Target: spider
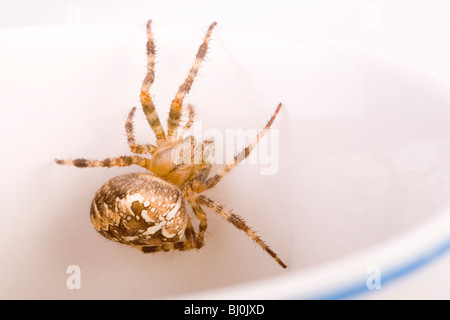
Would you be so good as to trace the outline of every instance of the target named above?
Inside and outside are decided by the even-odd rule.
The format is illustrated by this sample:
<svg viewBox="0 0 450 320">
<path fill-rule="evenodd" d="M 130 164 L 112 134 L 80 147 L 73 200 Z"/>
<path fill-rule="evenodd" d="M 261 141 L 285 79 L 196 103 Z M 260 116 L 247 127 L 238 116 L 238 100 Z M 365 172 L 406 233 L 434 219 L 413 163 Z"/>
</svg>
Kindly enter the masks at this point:
<svg viewBox="0 0 450 320">
<path fill-rule="evenodd" d="M 248 146 L 235 156 L 232 163 L 227 164 L 214 175 L 209 176 L 212 166 L 204 156 L 198 161 L 191 161 L 194 157 L 194 153 L 202 152 L 211 147 L 212 141 L 196 142 L 193 136 L 184 137 L 194 122 L 194 107 L 188 104 L 189 118 L 185 125 L 181 128 L 180 121 L 184 98 L 189 92 L 207 51 L 212 31 L 217 23 L 213 22 L 209 27 L 187 77 L 171 103 L 167 124 L 167 134 L 163 128 L 149 92 L 155 77 L 155 46 L 151 29 L 151 19 L 146 24 L 147 38 L 147 72 L 142 84 L 140 96 L 143 111 L 151 128 L 156 136 L 156 144 L 138 144 L 134 137 L 133 118 L 137 107 L 132 108 L 128 115 L 125 126 L 129 150 L 135 154 L 97 160 L 81 158 L 70 160 L 55 159 L 56 164 L 80 167 L 122 167 L 136 165 L 146 168 L 149 172 L 130 173 L 115 177 L 104 184 L 96 193 L 90 208 L 90 219 L 95 229 L 108 239 L 137 248 L 146 253 L 175 250 L 183 251 L 202 248 L 207 227 L 207 217 L 203 207 L 211 209 L 234 226 L 244 232 L 257 243 L 285 269 L 286 265 L 281 260 L 241 218 L 217 202 L 207 197 L 201 193 L 214 187 L 221 179 L 246 158 L 273 123 L 282 105 L 278 105 L 274 113 L 264 128 Z M 199 222 L 197 233 L 186 211 L 186 200 Z M 187 145 L 191 147 L 188 152 L 181 154 L 180 148 Z"/>
</svg>

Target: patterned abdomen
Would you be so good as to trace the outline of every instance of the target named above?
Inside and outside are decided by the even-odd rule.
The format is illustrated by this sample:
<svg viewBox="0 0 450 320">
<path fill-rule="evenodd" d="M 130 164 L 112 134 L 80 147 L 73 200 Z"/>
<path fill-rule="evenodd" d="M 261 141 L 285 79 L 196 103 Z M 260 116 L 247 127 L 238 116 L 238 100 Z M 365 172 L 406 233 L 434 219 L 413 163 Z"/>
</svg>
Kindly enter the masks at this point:
<svg viewBox="0 0 450 320">
<path fill-rule="evenodd" d="M 103 185 L 97 192 L 91 206 L 90 217 L 95 229 L 108 239 L 136 247 L 149 246 L 157 246 L 165 242 L 178 242 L 184 234 L 187 222 L 184 203 L 180 190 L 175 186 L 149 173 L 132 173 L 115 177 Z"/>
</svg>

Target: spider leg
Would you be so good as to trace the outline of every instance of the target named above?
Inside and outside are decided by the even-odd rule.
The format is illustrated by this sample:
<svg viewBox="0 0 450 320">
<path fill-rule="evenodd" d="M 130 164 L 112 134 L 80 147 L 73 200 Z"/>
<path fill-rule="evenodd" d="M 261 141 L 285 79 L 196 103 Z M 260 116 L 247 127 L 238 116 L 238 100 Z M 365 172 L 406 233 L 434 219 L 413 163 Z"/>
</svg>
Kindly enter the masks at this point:
<svg viewBox="0 0 450 320">
<path fill-rule="evenodd" d="M 121 156 L 114 158 L 108 158 L 101 160 L 93 160 L 81 158 L 70 160 L 55 159 L 55 163 L 62 165 L 70 165 L 75 166 L 80 168 L 91 167 L 112 167 L 116 166 L 121 167 L 129 166 L 135 164 L 145 168 L 148 166 L 149 159 L 143 157 L 137 156 Z"/>
<path fill-rule="evenodd" d="M 134 136 L 133 121 L 133 117 L 136 110 L 136 106 L 132 108 L 128 116 L 125 126 L 125 128 L 127 136 L 127 141 L 131 152 L 139 154 L 147 154 L 151 153 L 152 154 L 157 148 L 157 147 L 151 144 L 137 144 Z"/>
<path fill-rule="evenodd" d="M 147 35 L 148 39 L 146 49 L 147 47 L 147 72 L 146 76 L 143 81 L 141 89 L 140 98 L 143 110 L 146 116 L 148 122 L 155 134 L 158 142 L 159 143 L 165 140 L 165 133 L 160 121 L 159 117 L 155 109 L 153 102 L 149 93 L 149 89 L 153 82 L 155 77 L 155 45 L 153 40 L 153 36 L 151 30 L 151 19 L 147 23 Z"/>
<path fill-rule="evenodd" d="M 239 215 L 234 214 L 227 210 L 221 205 L 214 201 L 209 198 L 202 195 L 194 195 L 191 193 L 187 194 L 191 197 L 188 201 L 195 201 L 199 205 L 204 205 L 213 210 L 222 217 L 232 224 L 237 228 L 245 232 L 249 236 L 257 243 L 279 263 L 283 268 L 287 267 L 278 257 L 275 252 L 270 249 L 256 234 L 255 232 L 248 227 L 243 219 Z"/>
<path fill-rule="evenodd" d="M 181 115 L 181 111 L 184 97 L 188 94 L 202 62 L 206 54 L 208 47 L 209 40 L 213 29 L 217 23 L 214 22 L 210 25 L 202 44 L 199 49 L 194 62 L 187 77 L 184 82 L 180 87 L 176 95 L 171 104 L 171 107 L 169 112 L 168 125 L 167 136 L 169 140 L 172 136 L 176 136 L 176 132 L 178 127 Z"/>
<path fill-rule="evenodd" d="M 202 141 L 202 156 L 203 162 L 208 164 L 211 169 L 211 162 L 209 158 L 211 155 L 211 154 L 215 149 L 215 143 L 213 139 L 207 139 Z M 202 181 L 204 182 L 209 174 L 209 170 L 208 173 L 204 178 Z"/>
<path fill-rule="evenodd" d="M 206 165 L 202 168 L 198 170 L 192 182 L 192 186 L 193 190 L 195 190 L 201 188 L 207 178 L 210 173 L 212 167 L 209 163 L 209 165 Z"/>
<path fill-rule="evenodd" d="M 187 225 L 185 231 L 184 236 L 185 234 L 185 250 L 189 250 L 197 247 L 197 237 L 195 233 L 195 231 L 192 225 L 190 218 L 188 217 Z"/>
<path fill-rule="evenodd" d="M 200 205 L 195 201 L 190 201 L 188 200 L 196 216 L 199 220 L 200 221 L 199 226 L 198 235 L 197 233 L 196 246 L 198 250 L 204 246 L 204 235 L 206 231 L 207 227 L 207 218 L 206 214 Z"/>
<path fill-rule="evenodd" d="M 189 112 L 189 117 L 187 122 L 182 129 L 178 136 L 179 136 L 179 139 L 182 140 L 183 136 L 188 132 L 192 125 L 194 121 L 195 113 L 194 107 L 190 104 L 187 105 Z"/>
<path fill-rule="evenodd" d="M 268 130 L 274 121 L 282 106 L 281 102 L 277 107 L 274 113 L 266 125 L 253 142 L 245 148 L 238 154 L 234 158 L 233 163 L 228 164 L 223 167 L 218 173 L 207 180 L 201 185 L 194 189 L 197 192 L 201 192 L 214 187 L 218 182 L 248 156 L 260 140 Z"/>
</svg>

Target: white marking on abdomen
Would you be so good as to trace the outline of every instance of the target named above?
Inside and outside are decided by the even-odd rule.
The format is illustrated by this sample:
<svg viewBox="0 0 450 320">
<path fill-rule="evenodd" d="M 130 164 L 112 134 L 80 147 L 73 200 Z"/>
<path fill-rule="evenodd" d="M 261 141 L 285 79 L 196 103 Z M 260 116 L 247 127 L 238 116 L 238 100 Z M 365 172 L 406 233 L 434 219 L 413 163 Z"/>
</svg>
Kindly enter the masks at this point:
<svg viewBox="0 0 450 320">
<path fill-rule="evenodd" d="M 146 231 L 142 233 L 144 234 L 142 235 L 152 235 L 156 233 L 157 231 L 161 229 L 161 225 L 158 223 L 153 226 L 149 227 L 148 227 Z"/>
<path fill-rule="evenodd" d="M 117 197 L 116 200 L 116 205 L 119 204 L 119 208 L 121 208 L 121 211 L 124 212 L 128 213 L 130 215 L 134 216 L 134 212 L 133 212 L 131 207 L 133 202 L 137 201 L 142 204 L 145 200 L 145 199 L 141 194 L 137 193 L 133 194 L 128 194 L 125 198 L 121 199 Z M 125 208 L 127 209 L 125 212 Z"/>
<path fill-rule="evenodd" d="M 154 222 L 155 220 L 151 218 L 148 214 L 148 211 L 146 210 L 142 210 L 141 213 L 142 218 L 147 222 Z"/>
<path fill-rule="evenodd" d="M 176 214 L 180 208 L 181 206 L 182 197 L 180 196 L 177 201 L 176 205 L 168 212 L 166 216 L 166 220 L 171 220 Z"/>
<path fill-rule="evenodd" d="M 169 233 L 164 227 L 162 230 L 162 235 L 167 238 L 171 238 L 175 236 L 177 234 L 175 233 Z"/>
</svg>

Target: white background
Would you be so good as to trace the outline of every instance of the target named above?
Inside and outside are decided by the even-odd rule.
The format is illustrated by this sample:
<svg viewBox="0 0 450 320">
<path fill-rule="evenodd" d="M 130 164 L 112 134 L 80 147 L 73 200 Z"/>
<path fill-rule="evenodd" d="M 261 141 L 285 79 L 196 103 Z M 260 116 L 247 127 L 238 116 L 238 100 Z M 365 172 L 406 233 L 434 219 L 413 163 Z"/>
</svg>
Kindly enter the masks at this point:
<svg viewBox="0 0 450 320">
<path fill-rule="evenodd" d="M 176 28 L 206 26 L 215 19 L 223 30 L 272 35 L 286 37 L 316 37 L 347 44 L 394 57 L 422 67 L 450 80 L 450 1 L 444 0 L 422 1 L 418 0 L 378 1 L 351 0 L 307 1 L 153 1 L 71 1 L 51 0 L 43 2 L 3 0 L 0 4 L 0 28 L 14 28 L 27 26 L 67 24 L 141 23 L 151 17 L 162 30 L 166 24 Z M 450 256 L 448 254 L 423 268 L 389 284 L 370 295 L 364 295 L 359 298 L 450 298 L 450 279 L 447 275 L 450 268 Z"/>
</svg>

